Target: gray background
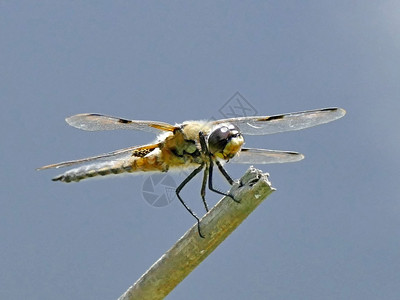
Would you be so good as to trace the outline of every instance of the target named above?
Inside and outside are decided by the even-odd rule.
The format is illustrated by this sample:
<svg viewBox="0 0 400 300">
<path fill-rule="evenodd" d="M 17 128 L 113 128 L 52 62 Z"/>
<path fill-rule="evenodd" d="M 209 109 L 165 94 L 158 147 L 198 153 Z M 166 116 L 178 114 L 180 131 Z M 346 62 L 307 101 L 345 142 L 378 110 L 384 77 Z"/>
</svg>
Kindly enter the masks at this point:
<svg viewBox="0 0 400 300">
<path fill-rule="evenodd" d="M 271 181 L 277 189 L 226 241 L 170 294 L 169 299 L 396 299 L 400 293 L 400 213 L 399 192 L 400 22 L 398 1 L 330 1 L 206 2 L 137 3 L 125 1 L 64 1 L 0 1 L 0 90 L 1 106 L 0 299 L 116 299 L 195 222 L 176 200 L 166 207 L 155 208 L 142 199 L 142 187 L 146 176 L 128 176 L 70 184 L 55 183 L 50 180 L 58 171 L 36 172 L 35 168 L 45 164 L 83 157 L 149 142 L 155 138 L 150 134 L 124 131 L 88 133 L 67 126 L 63 118 L 76 113 L 96 112 L 136 119 L 158 120 L 173 123 L 193 119 L 222 118 L 219 110 L 237 90 L 263 115 L 335 106 L 346 108 L 348 115 L 334 123 L 299 132 L 248 138 L 246 146 L 300 151 L 306 155 L 306 160 L 293 164 L 258 166 L 271 173 Z M 198 179 L 182 194 L 195 210 L 202 214 Z M 227 165 L 227 169 L 235 179 L 240 177 L 248 166 Z M 209 193 L 208 200 L 213 205 L 220 197 Z M 220 189 L 228 189 L 223 180 L 217 180 Z M 177 181 L 183 178 L 179 174 L 173 177 Z"/>
</svg>

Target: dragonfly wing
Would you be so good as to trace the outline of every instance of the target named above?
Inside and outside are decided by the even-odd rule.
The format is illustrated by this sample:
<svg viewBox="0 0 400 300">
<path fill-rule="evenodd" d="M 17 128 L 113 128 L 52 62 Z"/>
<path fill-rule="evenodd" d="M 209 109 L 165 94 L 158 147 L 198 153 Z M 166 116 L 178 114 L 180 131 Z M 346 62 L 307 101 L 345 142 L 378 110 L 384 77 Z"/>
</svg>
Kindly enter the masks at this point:
<svg viewBox="0 0 400 300">
<path fill-rule="evenodd" d="M 232 123 L 239 127 L 243 134 L 254 135 L 263 135 L 277 133 L 281 132 L 298 130 L 330 122 L 340 118 L 344 116 L 346 112 L 344 109 L 338 108 L 327 108 L 323 109 L 320 109 L 286 114 L 270 116 L 260 116 L 244 117 L 224 119 L 211 122 L 214 124 L 227 123 Z"/>
<path fill-rule="evenodd" d="M 304 155 L 297 152 L 287 151 L 272 150 L 262 149 L 246 148 L 242 148 L 240 152 L 234 157 L 229 161 L 234 163 L 253 164 L 263 164 L 278 163 L 282 163 L 295 162 L 304 159 Z"/>
<path fill-rule="evenodd" d="M 81 159 L 63 162 L 44 166 L 37 169 L 38 170 L 43 170 L 53 168 L 58 168 L 65 167 L 82 164 L 88 162 L 103 161 L 101 162 L 120 160 L 128 158 L 136 154 L 139 155 L 144 155 L 148 152 L 150 152 L 155 149 L 159 147 L 159 144 L 152 144 L 148 145 L 140 146 L 126 148 L 107 153 L 99 155 Z"/>
<path fill-rule="evenodd" d="M 70 125 L 76 128 L 83 130 L 89 131 L 110 130 L 123 129 L 138 130 L 156 133 L 157 135 L 161 131 L 173 131 L 176 127 L 170 124 L 162 122 L 153 121 L 133 120 L 129 120 L 116 117 L 90 113 L 76 115 L 66 118 L 66 122 Z"/>
</svg>

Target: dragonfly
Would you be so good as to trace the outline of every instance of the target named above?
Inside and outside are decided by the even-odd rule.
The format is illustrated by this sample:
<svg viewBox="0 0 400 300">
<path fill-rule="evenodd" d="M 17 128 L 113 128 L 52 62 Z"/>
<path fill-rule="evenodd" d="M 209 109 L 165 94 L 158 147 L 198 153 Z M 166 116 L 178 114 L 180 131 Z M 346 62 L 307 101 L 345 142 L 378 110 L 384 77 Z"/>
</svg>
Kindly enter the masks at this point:
<svg viewBox="0 0 400 300">
<path fill-rule="evenodd" d="M 87 131 L 113 130 L 122 129 L 145 131 L 157 134 L 156 141 L 145 145 L 129 147 L 100 155 L 43 166 L 37 170 L 77 166 L 53 178 L 52 181 L 75 182 L 94 177 L 126 173 L 149 172 L 167 172 L 173 170 L 192 170 L 176 189 L 176 196 L 185 208 L 197 221 L 199 236 L 204 237 L 200 229 L 200 219 L 197 215 L 185 202 L 180 194 L 184 186 L 203 170 L 203 178 L 200 193 L 205 210 L 210 211 L 205 197 L 207 183 L 209 189 L 215 193 L 230 197 L 235 200 L 232 196 L 213 187 L 213 171 L 215 165 L 230 185 L 235 183 L 223 166 L 225 162 L 245 164 L 262 164 L 295 162 L 303 159 L 304 155 L 298 152 L 250 148 L 244 147 L 244 135 L 264 135 L 304 129 L 333 121 L 343 117 L 347 111 L 343 109 L 334 107 L 269 116 L 249 116 L 208 121 L 186 121 L 180 124 L 172 125 L 168 123 L 156 121 L 133 120 L 93 113 L 79 114 L 66 118 L 66 122 L 73 127 Z"/>
</svg>

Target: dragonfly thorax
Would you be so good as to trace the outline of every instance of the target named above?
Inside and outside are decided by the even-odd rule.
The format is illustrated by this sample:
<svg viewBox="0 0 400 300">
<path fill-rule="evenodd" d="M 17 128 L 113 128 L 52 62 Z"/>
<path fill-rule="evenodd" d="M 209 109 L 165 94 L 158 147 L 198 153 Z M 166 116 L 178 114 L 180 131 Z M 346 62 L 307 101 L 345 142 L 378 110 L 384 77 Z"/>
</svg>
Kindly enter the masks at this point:
<svg viewBox="0 0 400 300">
<path fill-rule="evenodd" d="M 213 129 L 208 138 L 208 147 L 211 154 L 222 159 L 227 160 L 231 159 L 236 154 L 240 151 L 240 149 L 244 142 L 244 139 L 240 132 L 239 128 L 232 124 L 221 124 L 221 125 Z"/>
</svg>

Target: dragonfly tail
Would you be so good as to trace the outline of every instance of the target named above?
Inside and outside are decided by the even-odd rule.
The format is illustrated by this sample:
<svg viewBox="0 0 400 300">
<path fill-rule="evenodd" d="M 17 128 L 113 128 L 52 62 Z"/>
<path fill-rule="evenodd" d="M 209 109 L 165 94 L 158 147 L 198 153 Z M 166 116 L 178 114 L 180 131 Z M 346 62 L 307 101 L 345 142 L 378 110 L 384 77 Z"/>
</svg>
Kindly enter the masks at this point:
<svg viewBox="0 0 400 300">
<path fill-rule="evenodd" d="M 102 163 L 90 164 L 84 165 L 80 167 L 72 169 L 62 174 L 57 176 L 52 179 L 54 181 L 59 181 L 68 183 L 71 182 L 78 182 L 85 179 L 101 176 L 111 175 L 115 175 L 123 173 L 130 173 L 142 171 L 167 171 L 164 165 L 158 162 L 158 160 L 153 158 L 147 157 L 132 157 L 131 159 L 125 160 L 106 162 Z"/>
</svg>

